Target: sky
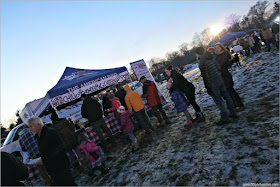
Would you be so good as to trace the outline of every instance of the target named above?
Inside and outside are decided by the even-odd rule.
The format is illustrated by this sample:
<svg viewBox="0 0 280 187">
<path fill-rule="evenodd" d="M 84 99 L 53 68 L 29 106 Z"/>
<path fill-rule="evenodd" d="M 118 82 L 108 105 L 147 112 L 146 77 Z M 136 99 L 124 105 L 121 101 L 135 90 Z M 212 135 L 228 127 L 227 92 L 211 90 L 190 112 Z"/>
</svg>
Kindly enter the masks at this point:
<svg viewBox="0 0 280 187">
<path fill-rule="evenodd" d="M 1 5 L 1 116 L 0 121 L 6 127 L 15 116 L 16 111 L 24 108 L 25 104 L 36 99 L 42 98 L 59 80 L 66 66 L 85 69 L 101 69 L 125 66 L 129 67 L 129 63 L 142 59 L 147 61 L 154 57 L 164 58 L 166 53 L 178 50 L 182 43 L 191 41 L 195 32 L 199 32 L 215 24 L 223 24 L 226 17 L 233 13 L 243 16 L 248 13 L 250 7 L 258 1 L 0 1 Z"/>
</svg>

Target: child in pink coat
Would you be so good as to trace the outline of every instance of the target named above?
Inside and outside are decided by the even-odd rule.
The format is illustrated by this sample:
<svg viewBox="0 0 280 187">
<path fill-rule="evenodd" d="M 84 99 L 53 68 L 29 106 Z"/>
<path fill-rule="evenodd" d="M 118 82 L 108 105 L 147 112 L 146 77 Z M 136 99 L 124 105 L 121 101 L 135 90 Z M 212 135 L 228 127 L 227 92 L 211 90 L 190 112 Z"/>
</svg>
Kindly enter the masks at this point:
<svg viewBox="0 0 280 187">
<path fill-rule="evenodd" d="M 131 117 L 130 113 L 127 111 L 124 110 L 126 109 L 122 106 L 120 106 L 117 110 L 117 111 L 120 115 L 121 130 L 125 133 L 124 134 L 128 135 L 129 139 L 133 142 L 132 143 L 133 150 L 135 150 L 139 148 L 139 146 L 135 137 L 133 134 L 134 126 Z"/>
<path fill-rule="evenodd" d="M 89 175 L 93 175 L 93 173 L 95 169 L 96 168 L 102 172 L 103 173 L 107 173 L 108 171 L 108 169 L 103 167 L 101 161 L 104 160 L 104 154 L 103 150 L 92 141 L 93 140 L 88 139 L 88 137 L 86 133 L 82 133 L 78 135 L 79 146 L 82 151 L 83 151 L 90 162 L 91 162 L 93 170 L 90 171 Z"/>
</svg>

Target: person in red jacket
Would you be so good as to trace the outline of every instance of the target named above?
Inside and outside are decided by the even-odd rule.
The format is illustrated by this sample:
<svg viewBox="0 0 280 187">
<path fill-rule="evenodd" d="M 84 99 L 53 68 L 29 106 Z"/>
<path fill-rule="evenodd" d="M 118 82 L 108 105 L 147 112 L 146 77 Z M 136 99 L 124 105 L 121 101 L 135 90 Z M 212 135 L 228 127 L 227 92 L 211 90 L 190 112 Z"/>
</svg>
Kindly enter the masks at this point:
<svg viewBox="0 0 280 187">
<path fill-rule="evenodd" d="M 135 137 L 133 133 L 134 127 L 131 117 L 130 113 L 127 111 L 124 110 L 126 109 L 122 106 L 120 106 L 117 110 L 120 115 L 121 128 L 122 132 L 128 136 L 132 143 L 132 147 L 134 151 L 135 150 L 139 148 L 139 146 Z"/>
<path fill-rule="evenodd" d="M 122 106 L 120 102 L 118 97 L 114 97 L 116 96 L 114 94 L 110 92 L 109 94 L 108 92 L 108 97 L 111 102 L 112 102 L 112 107 L 108 109 L 107 108 L 107 112 L 114 112 L 114 114 L 117 120 L 118 119 L 119 121 L 119 117 L 120 117 L 117 111 L 118 107 Z"/>
<path fill-rule="evenodd" d="M 159 95 L 158 90 L 154 82 L 153 82 L 149 80 L 144 76 L 143 75 L 140 79 L 140 81 L 143 85 L 143 93 L 142 97 L 146 98 L 148 103 L 148 104 L 152 109 L 153 114 L 157 117 L 158 121 L 161 125 L 170 124 L 172 124 L 171 123 L 162 107 L 162 101 Z"/>
</svg>

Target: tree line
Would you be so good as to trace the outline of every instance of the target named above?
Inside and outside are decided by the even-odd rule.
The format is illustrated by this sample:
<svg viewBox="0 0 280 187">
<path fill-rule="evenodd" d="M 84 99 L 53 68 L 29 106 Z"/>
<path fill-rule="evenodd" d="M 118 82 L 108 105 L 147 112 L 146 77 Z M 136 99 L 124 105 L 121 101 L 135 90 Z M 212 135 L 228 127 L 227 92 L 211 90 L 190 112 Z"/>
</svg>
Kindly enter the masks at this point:
<svg viewBox="0 0 280 187">
<path fill-rule="evenodd" d="M 195 48 L 200 46 L 205 47 L 209 47 L 214 43 L 219 40 L 219 36 L 213 36 L 210 31 L 210 28 L 206 28 L 201 32 L 196 32 L 193 37 L 191 43 L 185 42 L 179 46 L 179 50 L 171 52 L 167 52 L 164 58 L 154 57 L 147 61 L 147 63 L 150 67 L 150 70 L 153 76 L 157 75 L 164 72 L 165 67 L 169 65 L 173 65 L 173 67 L 179 67 L 194 63 L 196 61 Z M 279 16 L 279 2 L 275 1 L 272 8 L 268 9 L 268 8 L 271 3 L 267 1 L 259 1 L 251 7 L 246 15 L 242 16 L 235 14 L 231 14 L 225 18 L 225 22 L 226 28 L 220 32 L 220 36 L 233 32 L 237 32 L 246 29 L 260 29 L 270 27 L 277 16 Z"/>
</svg>

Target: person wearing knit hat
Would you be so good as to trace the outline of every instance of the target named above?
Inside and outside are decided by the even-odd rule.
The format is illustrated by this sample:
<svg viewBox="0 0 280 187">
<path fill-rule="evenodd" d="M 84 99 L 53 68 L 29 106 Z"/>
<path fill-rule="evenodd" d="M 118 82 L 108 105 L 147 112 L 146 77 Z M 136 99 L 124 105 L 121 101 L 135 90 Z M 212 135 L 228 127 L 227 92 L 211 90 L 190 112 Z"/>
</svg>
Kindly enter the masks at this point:
<svg viewBox="0 0 280 187">
<path fill-rule="evenodd" d="M 134 151 L 135 150 L 139 148 L 137 141 L 133 133 L 134 128 L 133 121 L 132 121 L 130 113 L 127 111 L 124 110 L 126 109 L 122 106 L 120 106 L 117 110 L 120 115 L 120 119 L 121 127 L 122 132 L 128 136 L 132 143 L 132 147 Z"/>
<path fill-rule="evenodd" d="M 215 51 L 215 48 L 214 47 L 210 47 L 206 50 L 212 53 L 216 52 Z"/>
<path fill-rule="evenodd" d="M 150 122 L 150 121 L 145 110 L 145 107 L 141 97 L 137 91 L 132 91 L 127 83 L 124 88 L 126 92 L 125 100 L 129 113 L 134 115 L 138 123 L 138 125 L 139 123 L 144 130 L 145 128 L 146 133 L 149 134 L 152 132 L 150 131 L 155 129 L 154 128 Z"/>
<path fill-rule="evenodd" d="M 127 84 L 125 84 L 124 89 L 126 91 L 127 91 L 131 89 L 129 85 Z"/>
<path fill-rule="evenodd" d="M 222 125 L 230 122 L 230 121 L 229 117 L 236 118 L 237 118 L 237 116 L 234 104 L 232 99 L 228 93 L 222 78 L 220 74 L 218 65 L 215 60 L 213 55 L 209 52 L 208 51 L 204 51 L 204 48 L 200 47 L 199 46 L 196 50 L 196 55 L 200 58 L 199 65 L 199 69 L 200 69 L 204 84 L 208 94 L 211 96 L 216 104 L 220 111 L 221 119 L 217 124 L 218 125 Z M 226 107 L 224 103 L 224 99 L 226 101 L 227 107 L 226 109 Z M 228 115 L 227 109 L 228 107 L 229 111 L 230 111 L 230 115 Z"/>
</svg>

